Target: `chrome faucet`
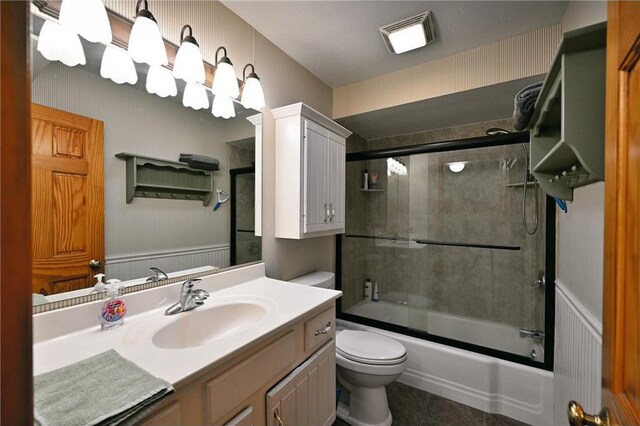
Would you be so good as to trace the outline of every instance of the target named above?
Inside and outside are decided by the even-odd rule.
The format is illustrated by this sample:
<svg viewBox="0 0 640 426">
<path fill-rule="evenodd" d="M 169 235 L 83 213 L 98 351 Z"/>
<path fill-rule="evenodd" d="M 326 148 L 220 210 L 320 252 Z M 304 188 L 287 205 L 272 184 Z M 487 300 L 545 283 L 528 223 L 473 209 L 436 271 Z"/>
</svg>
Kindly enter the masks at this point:
<svg viewBox="0 0 640 426">
<path fill-rule="evenodd" d="M 167 316 L 176 314 L 182 312 L 190 311 L 203 304 L 205 299 L 209 297 L 209 293 L 201 289 L 193 289 L 195 283 L 200 282 L 200 278 L 186 281 L 182 284 L 179 301 L 167 308 L 165 312 Z"/>
<path fill-rule="evenodd" d="M 168 279 L 168 275 L 160 269 L 156 267 L 150 267 L 149 270 L 155 273 L 154 274 L 154 275 L 147 278 L 145 282 L 156 282 L 161 280 Z"/>
</svg>

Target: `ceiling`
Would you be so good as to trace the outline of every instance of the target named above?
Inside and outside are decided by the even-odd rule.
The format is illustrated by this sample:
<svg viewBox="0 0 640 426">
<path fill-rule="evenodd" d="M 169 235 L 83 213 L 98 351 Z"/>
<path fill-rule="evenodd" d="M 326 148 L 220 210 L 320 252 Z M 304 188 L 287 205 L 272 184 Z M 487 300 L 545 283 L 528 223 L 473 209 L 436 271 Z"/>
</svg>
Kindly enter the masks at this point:
<svg viewBox="0 0 640 426">
<path fill-rule="evenodd" d="M 567 5 L 566 1 L 320 1 L 248 1 L 222 0 L 224 4 L 255 28 L 272 42 L 330 86 L 334 88 L 398 70 L 494 42 L 539 28 L 558 23 L 562 20 Z M 432 10 L 436 31 L 436 41 L 423 48 L 400 55 L 390 54 L 378 32 L 378 27 L 427 11 Z"/>
</svg>

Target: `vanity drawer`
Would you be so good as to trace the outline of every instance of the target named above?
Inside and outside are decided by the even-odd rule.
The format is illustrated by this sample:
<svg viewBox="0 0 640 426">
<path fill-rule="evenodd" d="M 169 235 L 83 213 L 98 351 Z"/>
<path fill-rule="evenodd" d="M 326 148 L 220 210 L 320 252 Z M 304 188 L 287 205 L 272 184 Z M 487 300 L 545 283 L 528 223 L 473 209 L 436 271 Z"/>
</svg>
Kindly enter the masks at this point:
<svg viewBox="0 0 640 426">
<path fill-rule="evenodd" d="M 335 336 L 335 311 L 333 307 L 331 307 L 315 317 L 305 322 L 304 327 L 304 351 L 307 352 L 311 351 Z"/>
<path fill-rule="evenodd" d="M 142 426 L 178 426 L 182 424 L 181 422 L 180 405 L 179 401 L 174 401 L 169 405 L 161 409 L 150 417 L 143 421 Z"/>
<path fill-rule="evenodd" d="M 219 420 L 226 415 L 240 403 L 246 400 L 268 382 L 284 370 L 291 367 L 295 360 L 295 353 L 296 341 L 294 332 L 290 332 L 284 336 L 233 367 L 222 375 L 208 382 L 205 387 L 208 406 L 209 424 L 220 424 Z"/>
<path fill-rule="evenodd" d="M 252 426 L 251 416 L 253 413 L 253 407 L 249 406 L 242 411 L 226 423 L 225 422 L 224 426 Z"/>
</svg>

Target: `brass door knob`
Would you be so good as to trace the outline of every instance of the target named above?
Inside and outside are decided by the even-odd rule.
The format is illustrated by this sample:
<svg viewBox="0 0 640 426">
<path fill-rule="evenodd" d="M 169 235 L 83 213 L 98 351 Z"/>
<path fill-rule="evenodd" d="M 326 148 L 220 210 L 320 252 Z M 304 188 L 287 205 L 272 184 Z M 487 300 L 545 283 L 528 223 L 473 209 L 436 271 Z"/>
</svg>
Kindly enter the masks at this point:
<svg viewBox="0 0 640 426">
<path fill-rule="evenodd" d="M 585 413 L 581 405 L 575 401 L 571 401 L 568 405 L 568 414 L 569 424 L 572 426 L 610 426 L 608 411 L 605 407 L 598 415 L 592 415 Z"/>
</svg>

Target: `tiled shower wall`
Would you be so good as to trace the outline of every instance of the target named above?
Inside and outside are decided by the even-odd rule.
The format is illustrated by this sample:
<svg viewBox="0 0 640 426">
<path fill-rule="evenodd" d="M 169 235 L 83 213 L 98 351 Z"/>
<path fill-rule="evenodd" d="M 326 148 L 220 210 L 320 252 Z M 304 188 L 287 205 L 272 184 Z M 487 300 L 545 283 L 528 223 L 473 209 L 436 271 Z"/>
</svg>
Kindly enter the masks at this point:
<svg viewBox="0 0 640 426">
<path fill-rule="evenodd" d="M 362 300 L 362 284 L 367 277 L 378 282 L 382 299 L 407 302 L 413 307 L 508 324 L 517 327 L 543 327 L 542 296 L 532 284 L 543 264 L 544 221 L 540 222 L 537 234 L 533 237 L 526 235 L 521 225 L 522 188 L 505 185 L 523 181 L 524 152 L 520 144 L 508 146 L 402 157 L 408 169 L 408 176 L 386 175 L 386 159 L 347 163 L 347 212 L 346 235 L 395 236 L 468 243 L 519 246 L 521 250 L 511 251 L 420 245 L 415 243 L 343 237 L 342 266 L 343 310 Z M 388 148 L 481 136 L 491 127 L 511 128 L 511 120 L 495 121 L 365 142 L 361 139 L 349 140 L 351 151 Z M 379 175 L 378 187 L 384 192 L 361 192 L 364 168 Z M 464 172 L 453 174 L 444 165 L 453 161 L 469 161 Z M 426 329 L 426 324 L 419 323 L 426 316 L 419 315 L 411 317 L 409 327 Z M 541 220 L 544 205 L 540 201 L 539 207 Z"/>
</svg>

